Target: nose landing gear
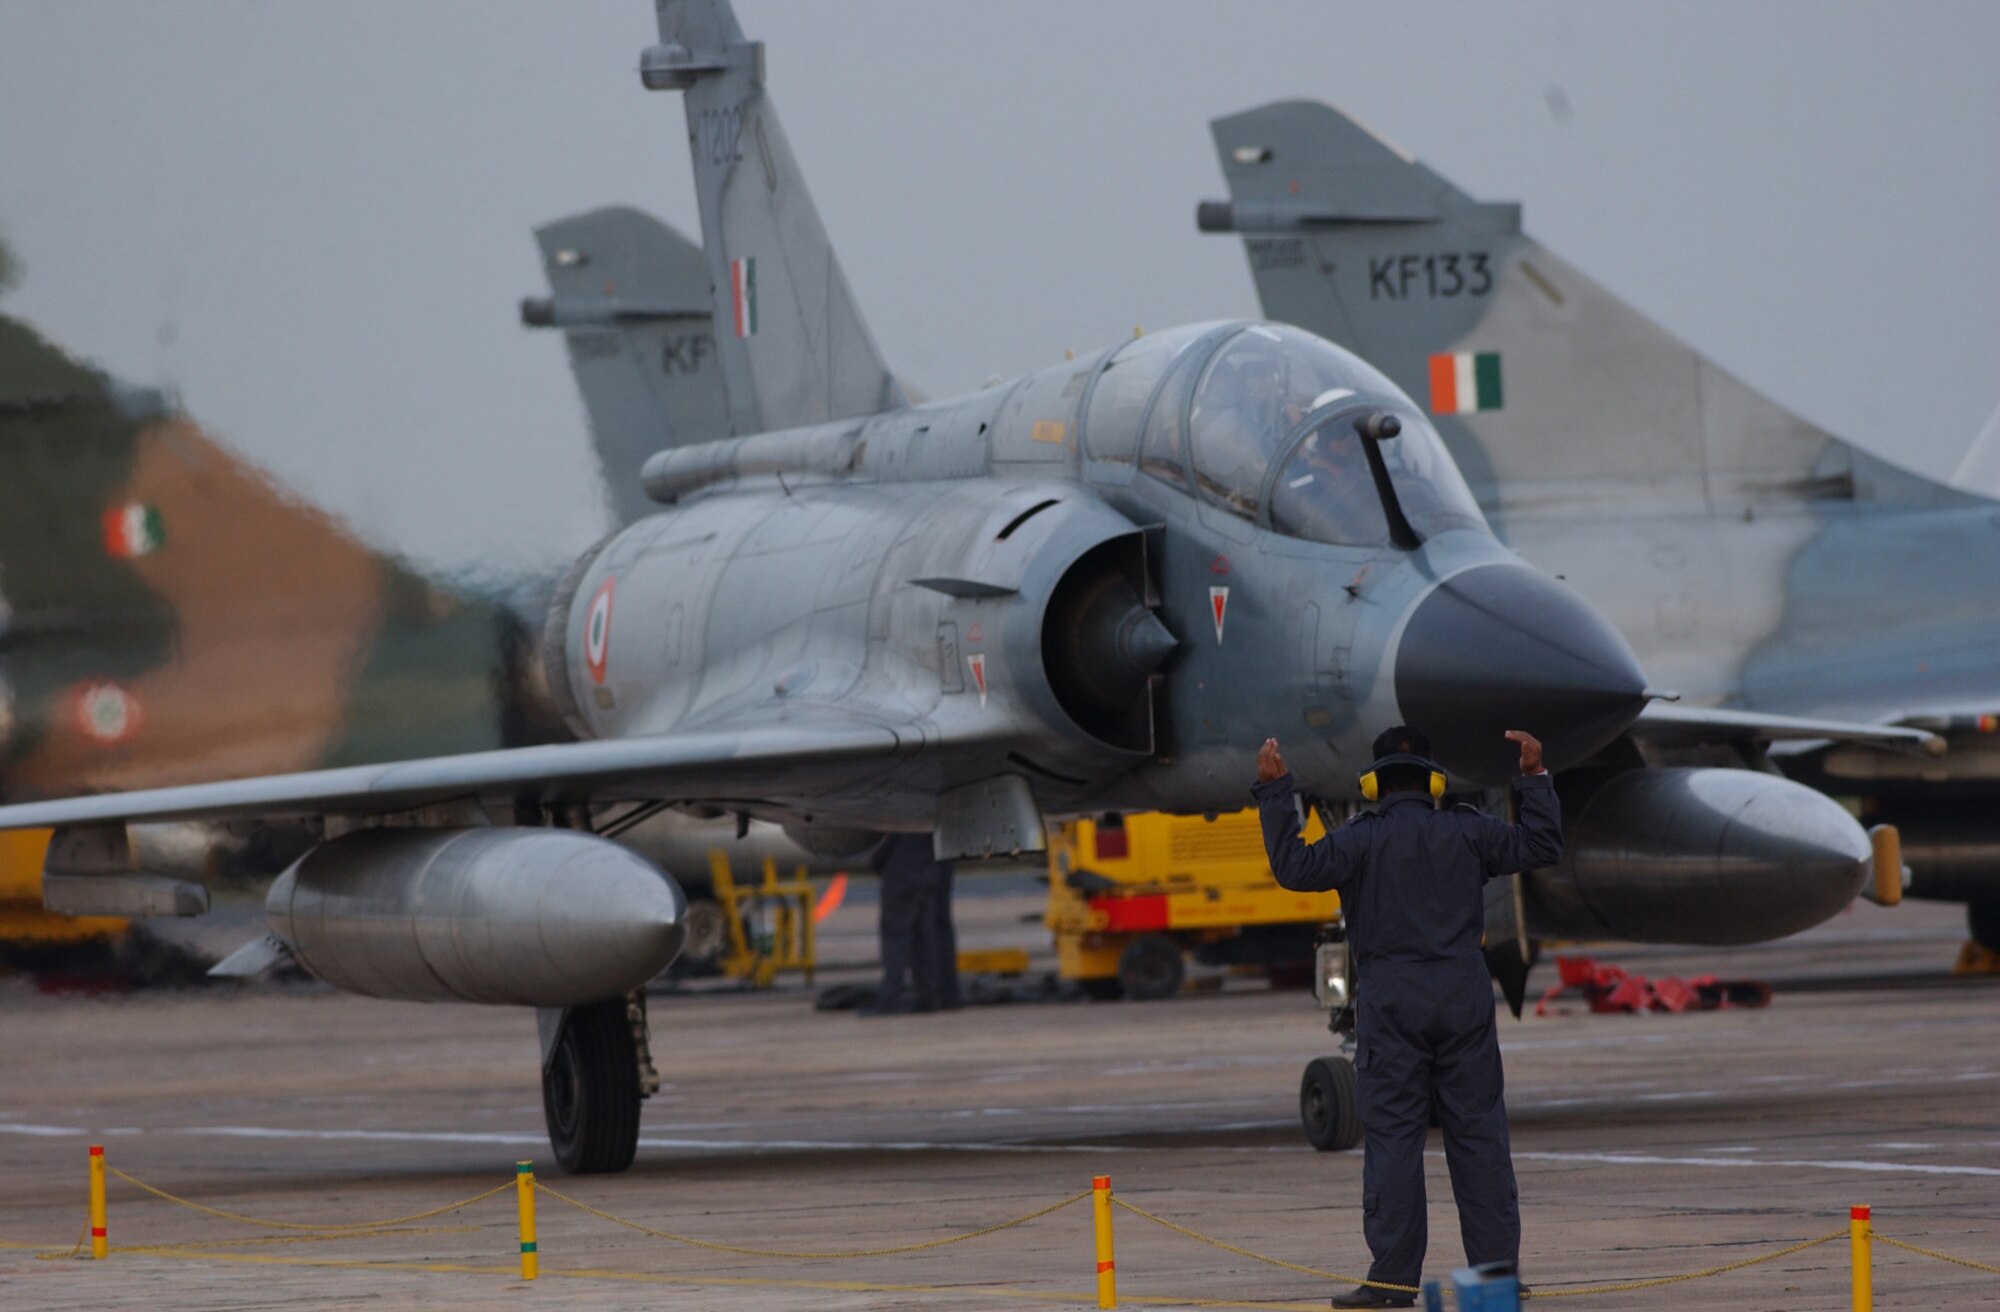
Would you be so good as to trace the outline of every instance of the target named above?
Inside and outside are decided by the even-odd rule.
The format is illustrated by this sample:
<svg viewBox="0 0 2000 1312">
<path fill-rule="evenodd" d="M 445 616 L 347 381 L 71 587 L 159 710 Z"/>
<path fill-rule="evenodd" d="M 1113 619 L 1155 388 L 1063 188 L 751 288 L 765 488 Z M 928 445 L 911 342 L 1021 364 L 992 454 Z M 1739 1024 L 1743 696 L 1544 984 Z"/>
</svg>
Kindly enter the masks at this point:
<svg viewBox="0 0 2000 1312">
<path fill-rule="evenodd" d="M 1339 1054 L 1316 1058 L 1307 1064 L 1300 1085 L 1300 1115 L 1306 1139 L 1318 1151 L 1347 1151 L 1360 1143 L 1362 1131 L 1357 1102 L 1357 1076 L 1352 1057 L 1356 1047 L 1355 976 L 1345 937 L 1344 923 L 1339 922 L 1322 933 L 1316 945 L 1314 989 L 1316 999 L 1328 1015 L 1329 1029 L 1341 1043 Z"/>
</svg>

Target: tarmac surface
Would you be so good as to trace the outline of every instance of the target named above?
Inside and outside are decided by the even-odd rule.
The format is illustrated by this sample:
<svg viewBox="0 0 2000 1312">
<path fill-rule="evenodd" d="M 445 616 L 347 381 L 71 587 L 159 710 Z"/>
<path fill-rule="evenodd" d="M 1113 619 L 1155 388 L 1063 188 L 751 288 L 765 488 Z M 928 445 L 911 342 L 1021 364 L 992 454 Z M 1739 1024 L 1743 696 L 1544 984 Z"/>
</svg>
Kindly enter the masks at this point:
<svg viewBox="0 0 2000 1312">
<path fill-rule="evenodd" d="M 638 1163 L 620 1177 L 557 1176 L 542 1131 L 534 1021 L 525 1011 L 378 1002 L 303 986 L 49 997 L 18 978 L 0 984 L 0 1307 L 15 1309 L 379 1307 L 1000 1308 L 1095 1305 L 1089 1201 L 1014 1228 L 927 1252 L 844 1260 L 775 1259 L 701 1250 L 624 1229 L 544 1196 L 540 1204 L 541 1280 L 518 1279 L 512 1164 L 534 1158 L 547 1185 L 639 1224 L 724 1244 L 791 1251 L 877 1248 L 944 1238 L 1060 1203 L 1108 1173 L 1120 1199 L 1236 1245 L 1298 1264 L 1361 1274 L 1360 1153 L 1315 1154 L 1298 1130 L 1295 1090 L 1304 1062 L 1333 1048 L 1309 995 L 1211 976 L 1217 987 L 1163 1002 L 1019 1004 L 878 1020 L 816 1011 L 798 982 L 764 994 L 691 990 L 653 998 L 654 1053 L 667 1085 L 646 1107 Z M 1669 1015 L 1592 1015 L 1576 1000 L 1501 1027 L 1525 1223 L 1524 1274 L 1542 1292 L 1693 1271 L 1839 1231 L 1838 1241 L 1697 1283 L 1568 1299 L 1569 1308 L 1847 1309 L 1847 1207 L 1870 1203 L 1880 1233 L 2000 1266 L 2000 980 L 1951 980 L 1962 910 L 1916 903 L 1889 911 L 1864 905 L 1797 939 L 1747 950 L 1597 949 L 1637 973 L 1756 977 L 1777 986 L 1769 1008 Z M 1322 1307 L 1339 1285 L 1209 1246 L 1117 1213 L 1119 1301 L 1126 1306 Z M 189 1210 L 110 1180 L 110 1260 L 63 1260 L 85 1223 L 87 1144 L 103 1142 L 110 1166 L 203 1205 L 299 1225 L 352 1225 L 424 1212 L 497 1186 L 506 1191 L 462 1211 L 363 1235 L 270 1231 Z M 2000 1305 L 2000 1277 L 1876 1245 L 1877 1306 L 1934 1308 Z M 965 945 L 1019 944 L 1048 960 L 1034 892 L 961 879 L 960 918 Z M 1430 1170 L 1433 1279 L 1462 1262 L 1437 1135 Z M 859 966 L 867 958 L 873 904 L 862 894 L 829 921 L 823 953 Z"/>
</svg>

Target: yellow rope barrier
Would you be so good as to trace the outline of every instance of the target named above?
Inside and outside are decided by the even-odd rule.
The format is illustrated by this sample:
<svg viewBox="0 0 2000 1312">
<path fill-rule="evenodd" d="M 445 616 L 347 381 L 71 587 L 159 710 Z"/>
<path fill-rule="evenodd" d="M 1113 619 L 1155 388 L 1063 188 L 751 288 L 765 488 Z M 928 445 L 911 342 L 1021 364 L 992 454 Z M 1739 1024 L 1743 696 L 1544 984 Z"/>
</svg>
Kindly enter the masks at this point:
<svg viewBox="0 0 2000 1312">
<path fill-rule="evenodd" d="M 606 1221 L 654 1237 L 705 1250 L 745 1256 L 797 1260 L 842 1260 L 885 1256 L 932 1250 L 978 1238 L 1022 1225 L 1091 1198 L 1092 1191 L 1086 1190 L 1028 1214 L 972 1231 L 923 1242 L 879 1248 L 838 1251 L 793 1251 L 761 1249 L 717 1243 L 656 1229 L 618 1216 L 571 1197 L 537 1181 L 536 1190 L 570 1206 Z"/>
<path fill-rule="evenodd" d="M 1888 1237 L 1870 1228 L 1872 1237 L 1893 1247 L 1938 1260 L 1993 1274 L 2000 1275 L 2000 1266 L 1991 1265 L 1952 1255 Z"/>
<path fill-rule="evenodd" d="M 1766 1254 L 1681 1274 L 1594 1286 L 1556 1289 L 1535 1285 L 1533 1299 L 1589 1296 L 1649 1289 L 1719 1275 L 1772 1261 L 1828 1243 L 1848 1234 L 1845 1228 L 1820 1237 L 1800 1242 Z"/>
<path fill-rule="evenodd" d="M 66 1252 L 44 1252 L 35 1254 L 35 1260 L 67 1260 L 76 1258 L 81 1252 L 90 1235 L 90 1227 L 87 1222 L 81 1232 L 78 1240 L 74 1246 Z"/>
<path fill-rule="evenodd" d="M 1094 1197 L 1094 1190 L 1085 1190 L 1029 1213 L 970 1231 L 919 1242 L 866 1249 L 797 1251 L 754 1248 L 710 1241 L 655 1228 L 615 1215 L 525 1176 L 453 1203 L 405 1216 L 370 1222 L 318 1224 L 266 1220 L 220 1209 L 170 1193 L 109 1165 L 101 1169 L 155 1197 L 214 1217 L 250 1225 L 301 1233 L 234 1240 L 213 1240 L 121 1247 L 120 1252 L 194 1251 L 228 1245 L 320 1242 L 336 1238 L 443 1232 L 464 1227 L 396 1228 L 461 1210 L 511 1189 L 543 1193 L 586 1214 L 638 1233 L 703 1250 L 734 1255 L 785 1260 L 843 1260 L 881 1257 L 935 1250 L 1021 1226 Z M 1722 1275 L 1777 1260 L 1833 1242 L 1850 1232 L 1846 1228 L 1762 1254 L 1685 1273 L 1598 1285 L 1567 1288 L 1535 1287 L 1534 1298 L 1586 1297 L 1638 1291 Z M 1114 1196 L 1105 1190 L 1107 1203 L 1179 1235 L 1253 1261 L 1316 1278 L 1406 1293 L 1420 1292 L 1416 1286 L 1374 1281 L 1276 1258 L 1210 1236 Z M 2000 1266 L 1960 1257 L 1883 1235 L 1869 1227 L 1868 1235 L 1900 1250 L 1982 1272 L 2000 1275 Z M 36 1253 L 37 1261 L 76 1258 L 94 1233 L 89 1224 L 67 1253 Z"/>
<path fill-rule="evenodd" d="M 330 1234 L 376 1230 L 440 1216 L 472 1205 L 515 1187 L 511 1179 L 481 1193 L 451 1204 L 406 1216 L 362 1223 L 320 1224 L 282 1222 L 251 1217 L 198 1203 L 152 1186 L 116 1168 L 107 1168 L 109 1173 L 155 1197 L 216 1217 L 267 1228 Z"/>
<path fill-rule="evenodd" d="M 458 1225 L 426 1227 L 393 1227 L 375 1231 L 322 1234 L 283 1234 L 112 1246 L 112 1252 L 190 1252 L 198 1254 L 208 1250 L 295 1244 L 332 1243 L 355 1238 L 477 1232 L 482 1227 Z"/>
<path fill-rule="evenodd" d="M 1373 1287 L 1397 1292 L 1416 1293 L 1421 1292 L 1418 1286 L 1379 1282 L 1311 1267 L 1272 1257 L 1208 1236 L 1148 1211 L 1114 1196 L 1111 1200 L 1113 1206 L 1124 1210 L 1181 1235 L 1249 1259 L 1284 1269 L 1337 1282 L 1363 1284 Z"/>
<path fill-rule="evenodd" d="M 1536 1285 L 1533 1298 L 1573 1297 L 1635 1291 L 1719 1275 L 1772 1261 L 1837 1240 L 1848 1232 L 1843 1229 L 1769 1253 L 1687 1273 L 1612 1284 L 1555 1290 Z M 1291 1271 L 1343 1283 L 1355 1283 L 1398 1292 L 1420 1293 L 1418 1287 L 1363 1279 L 1279 1259 L 1208 1236 L 1114 1197 L 1112 1204 L 1181 1235 L 1249 1259 Z"/>
</svg>

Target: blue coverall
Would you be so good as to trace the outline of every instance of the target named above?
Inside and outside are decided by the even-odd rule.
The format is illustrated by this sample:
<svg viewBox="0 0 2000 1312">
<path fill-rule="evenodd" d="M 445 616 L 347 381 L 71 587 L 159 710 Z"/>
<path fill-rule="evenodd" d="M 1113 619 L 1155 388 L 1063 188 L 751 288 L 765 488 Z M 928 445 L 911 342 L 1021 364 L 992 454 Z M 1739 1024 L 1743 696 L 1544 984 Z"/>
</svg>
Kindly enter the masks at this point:
<svg viewBox="0 0 2000 1312">
<path fill-rule="evenodd" d="M 1561 857 L 1560 811 L 1549 775 L 1517 776 L 1520 823 L 1514 826 L 1462 806 L 1438 811 L 1425 793 L 1397 792 L 1313 845 L 1302 842 L 1291 774 L 1253 786 L 1271 867 L 1281 886 L 1296 891 L 1338 890 L 1357 967 L 1358 1109 L 1365 1136 L 1363 1179 L 1364 1233 L 1373 1257 L 1369 1280 L 1418 1285 L 1427 1244 L 1423 1150 L 1434 1098 L 1468 1263 L 1518 1262 L 1520 1229 L 1490 977 L 1482 955 L 1483 885 L 1488 879 L 1552 865 Z"/>
<path fill-rule="evenodd" d="M 951 910 L 953 865 L 934 858 L 931 837 L 926 834 L 900 834 L 887 837 L 872 861 L 880 876 L 880 940 L 883 975 L 876 1006 L 883 1011 L 910 1009 L 926 1011 L 958 1007 L 960 999 L 956 967 L 956 942 Z M 914 998 L 906 998 L 903 991 L 906 976 L 914 982 Z"/>
</svg>

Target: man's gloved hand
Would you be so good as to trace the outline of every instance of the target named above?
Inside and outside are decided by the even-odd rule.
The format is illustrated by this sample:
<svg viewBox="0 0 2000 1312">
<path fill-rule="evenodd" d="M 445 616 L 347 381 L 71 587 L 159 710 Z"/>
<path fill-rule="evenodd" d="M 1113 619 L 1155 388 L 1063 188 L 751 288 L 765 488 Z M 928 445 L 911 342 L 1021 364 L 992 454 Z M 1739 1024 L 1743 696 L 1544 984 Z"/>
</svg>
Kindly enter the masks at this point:
<svg viewBox="0 0 2000 1312">
<path fill-rule="evenodd" d="M 1288 773 L 1288 768 L 1279 750 L 1277 740 L 1273 737 L 1266 740 L 1260 750 L 1258 758 L 1258 782 L 1269 782 L 1277 779 Z"/>
<path fill-rule="evenodd" d="M 1523 730 L 1509 730 L 1504 735 L 1508 740 L 1518 743 L 1520 748 L 1519 774 L 1532 775 L 1543 773 L 1542 756 L 1542 746 L 1539 740 Z"/>
</svg>

